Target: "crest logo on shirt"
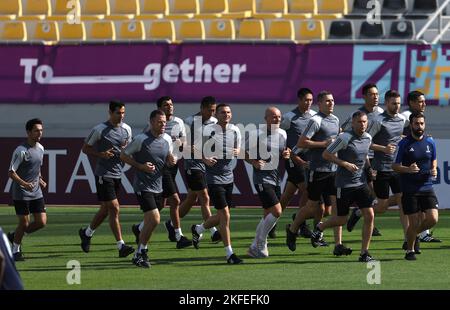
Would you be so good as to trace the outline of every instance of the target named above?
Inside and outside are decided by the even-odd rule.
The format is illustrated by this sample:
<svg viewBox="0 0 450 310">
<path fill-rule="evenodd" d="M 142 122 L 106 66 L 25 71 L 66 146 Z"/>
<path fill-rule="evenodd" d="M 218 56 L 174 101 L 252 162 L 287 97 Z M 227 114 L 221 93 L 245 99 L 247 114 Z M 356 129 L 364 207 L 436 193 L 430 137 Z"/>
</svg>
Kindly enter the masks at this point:
<svg viewBox="0 0 450 310">
<path fill-rule="evenodd" d="M 431 152 L 428 144 L 427 147 L 426 153 L 430 153 Z"/>
<path fill-rule="evenodd" d="M 24 155 L 24 161 L 30 161 L 31 159 L 31 155 L 27 150 Z"/>
<path fill-rule="evenodd" d="M 414 148 L 412 146 L 409 150 L 409 152 L 414 152 Z"/>
</svg>

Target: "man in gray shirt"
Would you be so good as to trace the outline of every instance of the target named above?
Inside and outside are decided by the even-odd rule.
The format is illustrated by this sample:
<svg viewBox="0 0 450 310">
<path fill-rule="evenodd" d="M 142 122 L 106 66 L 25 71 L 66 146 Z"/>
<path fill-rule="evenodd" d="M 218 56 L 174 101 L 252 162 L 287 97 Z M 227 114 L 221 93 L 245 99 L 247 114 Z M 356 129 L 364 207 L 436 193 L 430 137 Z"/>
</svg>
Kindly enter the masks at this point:
<svg viewBox="0 0 450 310">
<path fill-rule="evenodd" d="M 310 167 L 307 190 L 308 192 L 308 201 L 305 207 L 301 208 L 298 212 L 293 223 L 286 228 L 286 243 L 291 251 L 295 251 L 296 247 L 296 233 L 301 223 L 307 219 L 314 217 L 317 223 L 320 222 L 323 216 L 323 211 L 319 206 L 320 197 L 324 194 L 330 196 L 332 208 L 332 214 L 336 210 L 336 188 L 334 182 L 336 165 L 323 159 L 322 154 L 326 147 L 333 142 L 336 137 L 339 133 L 339 119 L 333 114 L 334 106 L 334 99 L 332 94 L 326 90 L 318 94 L 319 112 L 311 118 L 297 145 L 300 148 L 307 148 L 310 160 Z M 351 249 L 345 247 L 342 243 L 342 231 L 341 227 L 336 227 L 335 232 L 335 247 L 333 253 L 338 256 L 351 254 Z M 314 247 L 321 244 L 315 243 Z"/>
<path fill-rule="evenodd" d="M 160 216 L 159 209 L 162 203 L 162 179 L 164 167 L 167 165 L 172 166 L 176 164 L 176 159 L 172 154 L 172 140 L 170 136 L 164 133 L 166 122 L 166 118 L 165 113 L 159 110 L 155 110 L 150 115 L 150 130 L 135 137 L 131 143 L 123 150 L 120 157 L 123 161 L 136 169 L 133 184 L 133 188 L 136 194 L 141 209 L 144 213 L 144 225 L 140 233 L 139 240 L 139 247 L 132 260 L 133 264 L 139 267 L 150 268 L 147 245 L 154 230 L 160 221 Z"/>
<path fill-rule="evenodd" d="M 253 182 L 263 207 L 263 216 L 256 228 L 256 234 L 252 243 L 247 252 L 250 257 L 259 258 L 268 257 L 267 240 L 268 234 L 275 225 L 282 213 L 282 207 L 280 202 L 281 194 L 279 169 L 280 157 L 284 159 L 290 158 L 290 150 L 286 145 L 287 136 L 285 131 L 279 128 L 281 119 L 281 112 L 276 107 L 268 107 L 265 112 L 265 117 L 266 125 L 254 132 L 250 132 L 246 142 L 246 161 L 250 163 L 253 167 Z"/>
<path fill-rule="evenodd" d="M 239 264 L 243 261 L 235 255 L 231 245 L 230 229 L 229 225 L 230 221 L 230 215 L 229 208 L 232 204 L 233 184 L 234 180 L 233 169 L 233 159 L 239 155 L 241 146 L 241 135 L 239 129 L 230 122 L 232 118 L 231 106 L 224 104 L 217 105 L 217 113 L 218 123 L 206 126 L 204 132 L 204 137 L 208 138 L 204 144 L 205 148 L 203 158 L 207 168 L 207 176 L 208 192 L 212 202 L 218 213 L 210 217 L 200 225 L 191 225 L 193 246 L 198 249 L 201 238 L 204 231 L 214 226 L 218 225 L 222 240 L 225 247 L 227 263 L 232 264 Z"/>
<path fill-rule="evenodd" d="M 86 139 L 82 149 L 83 153 L 97 158 L 95 173 L 97 196 L 100 203 L 100 208 L 87 228 L 80 228 L 79 233 L 81 241 L 81 247 L 84 252 L 88 253 L 90 250 L 91 239 L 95 231 L 109 215 L 109 225 L 117 242 L 117 246 L 119 253 L 119 257 L 125 257 L 134 252 L 134 248 L 125 244 L 122 238 L 121 226 L 119 221 L 120 205 L 117 196 L 120 190 L 123 164 L 120 158 L 120 152 L 131 141 L 132 133 L 130 126 L 123 122 L 125 114 L 125 104 L 119 101 L 111 101 L 109 105 L 109 120 L 94 127 L 89 135 Z"/>
<path fill-rule="evenodd" d="M 335 180 L 337 189 L 337 214 L 333 216 L 326 221 L 317 225 L 312 233 L 311 242 L 313 244 L 319 241 L 325 229 L 342 225 L 346 223 L 349 212 L 349 206 L 355 203 L 360 209 L 364 218 L 361 252 L 359 259 L 360 262 L 368 262 L 374 260 L 368 251 L 374 223 L 374 212 L 372 206 L 373 199 L 370 194 L 364 170 L 364 166 L 368 164 L 368 154 L 372 139 L 366 131 L 368 121 L 367 116 L 364 111 L 358 111 L 352 114 L 352 130 L 341 133 L 335 141 L 327 147 L 322 156 L 326 160 L 339 166 L 338 167 Z"/>
<path fill-rule="evenodd" d="M 43 131 L 43 122 L 39 119 L 35 118 L 30 120 L 26 123 L 27 140 L 16 148 L 13 153 L 8 173 L 8 177 L 12 179 L 12 198 L 14 202 L 15 211 L 19 221 L 16 231 L 8 233 L 8 238 L 13 246 L 12 252 L 15 261 L 23 261 L 24 257 L 21 250 L 22 239 L 25 233 L 30 234 L 44 227 L 47 222 L 46 210 L 43 197 L 42 189 L 46 187 L 46 183 L 41 176 L 41 166 L 43 161 L 44 147 L 39 143 L 42 137 Z M 33 214 L 34 221 L 30 223 L 30 213 Z"/>
</svg>

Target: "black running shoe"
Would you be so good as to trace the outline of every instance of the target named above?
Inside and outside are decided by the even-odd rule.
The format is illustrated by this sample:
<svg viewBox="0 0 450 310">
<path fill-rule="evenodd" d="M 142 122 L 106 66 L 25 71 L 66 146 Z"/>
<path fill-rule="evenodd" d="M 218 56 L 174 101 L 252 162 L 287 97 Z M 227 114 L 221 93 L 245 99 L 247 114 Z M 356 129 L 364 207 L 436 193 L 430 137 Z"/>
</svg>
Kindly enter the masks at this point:
<svg viewBox="0 0 450 310">
<path fill-rule="evenodd" d="M 407 245 L 407 241 L 404 241 L 402 247 L 402 249 L 406 251 L 408 249 Z"/>
<path fill-rule="evenodd" d="M 352 253 L 352 249 L 347 247 L 342 244 L 339 244 L 335 246 L 333 253 L 336 256 L 340 256 L 344 255 L 347 256 L 351 254 Z"/>
<path fill-rule="evenodd" d="M 144 268 L 148 268 L 151 266 L 149 261 L 148 254 L 147 256 L 148 249 L 145 249 L 140 252 L 142 253 L 136 253 L 134 257 L 132 259 L 132 263 L 137 266 L 140 267 Z"/>
<path fill-rule="evenodd" d="M 233 253 L 227 260 L 227 263 L 230 264 L 238 264 L 243 263 L 243 260 L 239 258 Z"/>
<path fill-rule="evenodd" d="M 291 251 L 295 251 L 296 249 L 296 240 L 297 236 L 296 234 L 291 232 L 290 229 L 291 224 L 287 224 L 286 229 L 286 244 Z"/>
<path fill-rule="evenodd" d="M 168 239 L 172 242 L 177 242 L 175 230 L 173 226 L 172 225 L 170 220 L 168 220 L 165 222 L 165 226 L 168 233 Z"/>
<path fill-rule="evenodd" d="M 119 251 L 119 257 L 121 258 L 126 257 L 134 252 L 136 250 L 133 247 L 125 244 L 124 243 Z"/>
<path fill-rule="evenodd" d="M 375 227 L 374 227 L 372 232 L 372 236 L 382 236 L 381 232 Z"/>
<path fill-rule="evenodd" d="M 25 259 L 22 253 L 23 252 L 17 252 L 13 254 L 14 261 L 24 261 Z"/>
<path fill-rule="evenodd" d="M 192 243 L 195 249 L 199 249 L 200 236 L 201 235 L 197 233 L 196 229 L 196 225 L 195 224 L 191 226 L 192 239 Z"/>
<path fill-rule="evenodd" d="M 442 241 L 440 239 L 436 238 L 433 237 L 431 233 L 423 237 L 420 237 L 420 241 L 423 242 L 437 243 L 441 243 Z"/>
<path fill-rule="evenodd" d="M 416 237 L 415 243 L 414 246 L 414 250 L 415 254 L 421 254 L 420 245 L 420 241 L 419 237 Z"/>
<path fill-rule="evenodd" d="M 132 227 L 132 231 L 135 236 L 135 243 L 138 244 L 139 244 L 140 237 L 139 239 L 140 234 L 139 225 L 133 224 Z"/>
<path fill-rule="evenodd" d="M 305 238 L 311 238 L 311 233 L 312 233 L 310 229 L 306 223 L 307 222 L 303 222 L 300 226 L 299 228 L 298 235 Z"/>
<path fill-rule="evenodd" d="M 360 210 L 357 208 L 353 208 L 352 212 L 347 222 L 347 231 L 350 232 L 352 231 L 359 220 L 361 216 L 359 216 L 356 214 L 357 210 Z"/>
<path fill-rule="evenodd" d="M 359 262 L 366 262 L 377 261 L 367 252 L 365 253 L 360 255 L 359 258 Z"/>
<path fill-rule="evenodd" d="M 222 239 L 219 231 L 217 230 L 216 230 L 211 237 L 211 241 L 214 243 L 217 243 L 221 241 Z"/>
<path fill-rule="evenodd" d="M 276 223 L 270 231 L 269 230 L 268 236 L 269 238 L 274 239 L 276 238 L 276 228 L 277 224 Z"/>
<path fill-rule="evenodd" d="M 7 237 L 10 243 L 13 244 L 14 242 L 15 232 L 8 232 L 7 235 Z"/>
<path fill-rule="evenodd" d="M 323 241 L 323 232 L 322 232 L 317 229 L 315 229 L 311 234 L 311 245 L 315 248 L 319 246 L 323 246 L 320 244 L 324 244 L 320 241 Z"/>
<path fill-rule="evenodd" d="M 86 253 L 88 253 L 90 250 L 91 237 L 86 236 L 86 229 L 80 228 L 79 233 L 79 234 L 81 241 L 81 246 L 82 250 Z"/>
<path fill-rule="evenodd" d="M 329 245 L 323 237 L 318 241 L 318 246 L 321 247 L 328 247 Z"/>
<path fill-rule="evenodd" d="M 179 249 L 185 248 L 190 246 L 192 245 L 192 241 L 188 239 L 184 236 L 181 236 L 179 241 L 177 241 L 176 248 Z"/>
<path fill-rule="evenodd" d="M 405 259 L 408 260 L 417 260 L 416 255 L 415 257 L 415 252 L 407 252 L 405 255 Z"/>
</svg>

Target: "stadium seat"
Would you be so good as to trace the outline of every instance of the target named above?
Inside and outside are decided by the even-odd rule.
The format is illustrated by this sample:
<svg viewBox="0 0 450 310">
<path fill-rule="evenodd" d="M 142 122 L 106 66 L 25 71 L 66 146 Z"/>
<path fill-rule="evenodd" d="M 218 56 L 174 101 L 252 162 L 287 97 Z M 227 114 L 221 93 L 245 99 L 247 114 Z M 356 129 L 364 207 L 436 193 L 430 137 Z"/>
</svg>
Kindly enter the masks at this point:
<svg viewBox="0 0 450 310">
<path fill-rule="evenodd" d="M 354 39 L 354 27 L 352 21 L 348 20 L 335 20 L 331 22 L 330 27 L 328 39 L 343 39 L 350 40 Z"/>
<path fill-rule="evenodd" d="M 352 19 L 366 19 L 369 13 L 369 12 L 373 10 L 373 5 L 368 7 L 367 9 L 368 3 L 368 2 L 373 0 L 354 0 L 353 4 L 353 8 L 351 12 L 345 16 L 345 18 Z M 381 10 L 381 4 L 379 1 L 380 8 Z"/>
<path fill-rule="evenodd" d="M 400 21 L 393 21 L 391 25 L 389 38 L 392 39 L 404 39 L 406 40 L 413 39 L 415 35 L 415 27 L 413 22 L 408 20 L 404 20 Z"/>
<path fill-rule="evenodd" d="M 86 30 L 84 22 L 78 23 L 70 24 L 66 22 L 60 22 L 59 26 L 60 30 L 60 41 L 65 42 L 81 42 L 86 40 Z"/>
<path fill-rule="evenodd" d="M 200 9 L 200 13 L 199 14 L 195 16 L 195 18 L 208 19 L 210 19 L 221 18 L 223 13 L 229 12 L 228 11 L 228 4 L 227 0 L 203 0 L 201 3 Z"/>
<path fill-rule="evenodd" d="M 75 17 L 77 16 L 81 18 L 81 6 L 79 0 L 55 0 L 53 8 L 52 15 L 48 17 L 47 16 L 47 20 L 54 21 L 67 21 L 69 17 L 70 20 L 77 18 Z"/>
<path fill-rule="evenodd" d="M 235 24 L 233 20 L 227 19 L 224 19 L 220 20 L 216 20 L 206 21 L 207 25 L 207 29 L 206 36 L 207 39 L 220 39 L 233 40 L 236 38 L 235 29 Z"/>
<path fill-rule="evenodd" d="M 273 40 L 287 40 L 294 41 L 295 39 L 295 31 L 293 22 L 290 20 L 286 20 L 282 19 L 284 20 L 274 20 L 268 21 L 269 25 L 268 26 L 268 30 L 267 34 L 266 39 Z"/>
<path fill-rule="evenodd" d="M 326 35 L 325 33 L 325 29 L 324 22 L 320 20 L 307 20 L 303 21 L 303 20 L 299 22 L 299 23 L 296 34 L 296 40 L 304 41 L 319 40 L 325 40 Z"/>
<path fill-rule="evenodd" d="M 147 39 L 160 40 L 168 40 L 173 43 L 176 39 L 175 31 L 175 27 L 173 21 L 169 20 L 156 20 L 151 22 L 150 27 L 148 33 Z"/>
<path fill-rule="evenodd" d="M 438 5 L 437 0 L 414 0 L 412 12 L 405 15 L 406 18 L 411 19 L 424 19 L 428 18 L 438 9 Z"/>
<path fill-rule="evenodd" d="M 283 18 L 290 19 L 304 19 L 311 18 L 313 14 L 317 14 L 317 10 L 318 8 L 317 4 L 317 0 L 290 0 L 288 3 L 288 13 L 284 14 Z"/>
<path fill-rule="evenodd" d="M 255 11 L 255 0 L 228 0 L 229 13 L 226 13 L 222 14 L 223 19 L 224 18 L 235 19 L 239 19 L 250 18 L 252 17 Z"/>
<path fill-rule="evenodd" d="M 88 31 L 88 38 L 89 40 L 100 41 L 112 41 L 116 40 L 116 33 L 114 23 L 111 21 L 94 21 L 90 23 L 90 28 Z"/>
<path fill-rule="evenodd" d="M 202 20 L 185 20 L 180 22 L 179 27 L 177 34 L 177 40 L 204 40 L 205 38 L 205 29 L 204 24 Z"/>
<path fill-rule="evenodd" d="M 319 3 L 318 10 L 318 14 L 314 15 L 313 18 L 316 19 L 336 19 L 344 17 L 342 16 L 348 13 L 348 7 L 347 0 L 320 0 Z"/>
<path fill-rule="evenodd" d="M 385 37 L 384 23 L 370 23 L 366 21 L 364 21 L 361 25 L 360 29 L 359 38 L 360 39 L 384 39 Z"/>
<path fill-rule="evenodd" d="M 34 28 L 32 37 L 29 39 L 36 41 L 44 41 L 48 44 L 51 44 L 55 43 L 59 41 L 59 29 L 57 23 L 54 21 L 40 21 L 38 22 L 33 23 L 29 24 Z"/>
<path fill-rule="evenodd" d="M 113 20 L 135 19 L 135 18 L 140 12 L 140 5 L 138 0 L 110 0 L 111 11 L 111 15 L 110 15 L 106 18 Z"/>
<path fill-rule="evenodd" d="M 118 40 L 145 40 L 145 27 L 143 21 L 139 21 L 134 20 L 130 21 L 122 21 L 120 24 L 119 32 L 118 36 Z"/>
<path fill-rule="evenodd" d="M 238 39 L 242 39 L 263 40 L 265 39 L 265 31 L 264 24 L 262 20 L 252 19 L 245 19 L 240 23 Z"/>
<path fill-rule="evenodd" d="M 168 0 L 140 0 L 140 15 L 137 16 L 137 19 L 145 20 L 154 19 L 160 19 L 162 18 L 169 13 L 169 9 Z"/>
<path fill-rule="evenodd" d="M 107 16 L 110 15 L 110 4 L 108 0 L 82 0 L 81 5 L 81 13 L 82 11 L 81 19 L 84 20 L 99 20 L 103 19 Z"/>
<path fill-rule="evenodd" d="M 396 19 L 401 18 L 408 8 L 406 0 L 384 0 L 383 2 L 381 19 Z"/>
<path fill-rule="evenodd" d="M 10 20 L 14 20 L 19 16 L 22 14 L 22 4 L 20 0 L 1 0 L 0 3 L 0 21 L 4 20 L 6 21 Z"/>
<path fill-rule="evenodd" d="M 169 15 L 166 16 L 166 18 L 171 19 L 190 19 L 194 17 L 195 15 L 199 14 L 199 0 L 172 0 L 169 4 Z"/>
<path fill-rule="evenodd" d="M 24 0 L 23 5 L 22 16 L 19 17 L 20 20 L 29 21 L 27 20 L 31 21 L 36 20 L 36 21 L 45 19 L 49 16 L 51 16 L 51 7 L 50 0 Z"/>
<path fill-rule="evenodd" d="M 281 18 L 285 13 L 286 15 L 288 7 L 287 0 L 260 0 L 253 17 L 259 19 L 266 19 Z"/>
<path fill-rule="evenodd" d="M 4 22 L 0 22 L 0 40 L 3 41 L 19 42 L 23 42 L 27 41 L 27 31 L 25 22 L 21 21 L 8 21 Z"/>
</svg>

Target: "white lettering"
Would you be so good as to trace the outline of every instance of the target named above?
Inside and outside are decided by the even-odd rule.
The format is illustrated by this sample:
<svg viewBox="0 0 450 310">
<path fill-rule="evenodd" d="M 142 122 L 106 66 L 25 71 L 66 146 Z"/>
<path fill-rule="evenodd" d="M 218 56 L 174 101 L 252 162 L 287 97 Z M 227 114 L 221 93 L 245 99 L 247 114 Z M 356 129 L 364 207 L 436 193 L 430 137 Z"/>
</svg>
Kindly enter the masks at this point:
<svg viewBox="0 0 450 310">
<path fill-rule="evenodd" d="M 38 59 L 34 59 L 24 58 L 20 60 L 20 66 L 24 66 L 25 67 L 24 78 L 24 83 L 27 84 L 31 84 L 32 80 L 32 70 L 35 65 L 36 67 L 38 63 Z"/>
<path fill-rule="evenodd" d="M 177 65 L 172 63 L 168 63 L 163 69 L 163 80 L 170 83 L 174 83 L 178 82 L 179 75 L 180 71 Z"/>
<path fill-rule="evenodd" d="M 216 66 L 214 70 L 214 79 L 219 83 L 229 83 L 231 72 L 231 67 L 226 64 L 220 64 Z"/>
<path fill-rule="evenodd" d="M 68 185 L 65 191 L 65 193 L 71 193 L 74 183 L 77 180 L 88 180 L 90 188 L 92 193 L 96 193 L 95 180 L 95 178 L 88 158 L 86 154 L 80 152 L 75 168 L 72 174 Z M 78 175 L 77 173 L 80 167 L 81 165 L 85 171 L 85 175 Z"/>
<path fill-rule="evenodd" d="M 212 66 L 209 64 L 203 64 L 203 58 L 202 56 L 198 56 L 197 58 L 196 56 L 195 67 L 195 82 L 198 83 L 202 82 L 203 73 L 204 75 L 204 80 L 203 80 L 205 83 L 209 83 L 213 80 L 211 79 L 212 75 Z"/>
<path fill-rule="evenodd" d="M 58 155 L 67 155 L 67 151 L 66 149 L 62 149 L 60 150 L 45 150 L 44 154 L 48 155 L 49 161 L 49 168 L 48 166 L 49 171 L 48 178 L 48 192 L 51 193 L 56 193 L 56 187 L 57 181 L 56 183 L 57 178 L 56 157 Z"/>
<path fill-rule="evenodd" d="M 193 81 L 193 77 L 189 75 L 189 71 L 193 69 L 194 67 L 194 65 L 190 63 L 189 59 L 186 59 L 181 63 L 180 68 L 182 72 L 182 78 L 183 82 L 188 83 L 192 83 Z"/>
</svg>

